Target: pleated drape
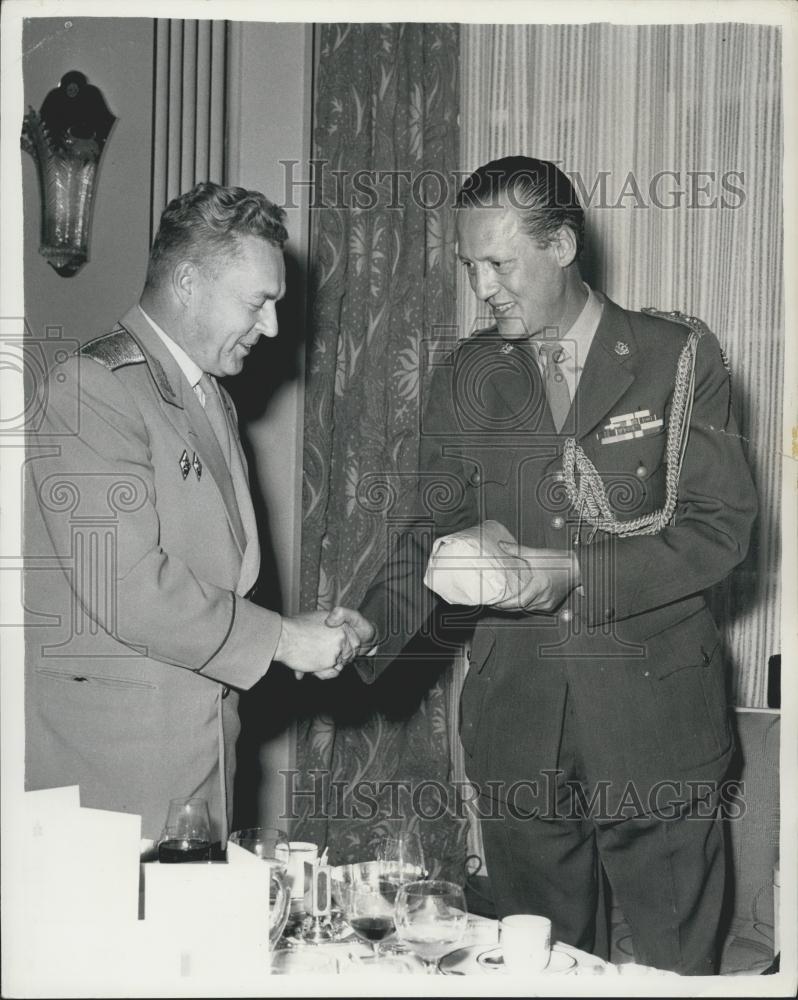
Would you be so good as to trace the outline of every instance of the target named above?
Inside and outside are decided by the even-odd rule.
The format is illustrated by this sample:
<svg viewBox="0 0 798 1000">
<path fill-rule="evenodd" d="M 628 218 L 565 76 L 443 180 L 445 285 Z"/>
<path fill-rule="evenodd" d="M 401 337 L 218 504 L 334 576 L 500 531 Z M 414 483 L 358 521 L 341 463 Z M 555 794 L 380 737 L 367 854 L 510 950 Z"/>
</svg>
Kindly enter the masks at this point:
<svg viewBox="0 0 798 1000">
<path fill-rule="evenodd" d="M 592 25 L 465 25 L 461 32 L 461 165 L 466 171 L 499 156 L 521 153 L 555 161 L 580 185 L 589 225 L 588 255 L 582 273 L 623 307 L 677 309 L 701 317 L 718 336 L 730 361 L 735 409 L 759 493 L 760 514 L 748 558 L 711 596 L 733 666 L 734 698 L 738 705 L 764 706 L 768 655 L 779 652 L 781 443 L 783 346 L 781 45 L 778 27 L 748 24 L 718 24 L 630 26 Z M 458 314 L 461 334 L 480 322 L 468 281 L 460 281 Z"/>
<path fill-rule="evenodd" d="M 168 19 L 157 19 L 156 24 L 154 81 L 152 205 L 151 230 L 154 236 L 162 212 L 168 201 L 200 181 L 209 180 L 221 183 L 225 177 L 226 88 L 228 22 Z"/>
<path fill-rule="evenodd" d="M 426 352 L 451 332 L 455 306 L 454 218 L 449 204 L 430 209 L 407 188 L 397 211 L 390 179 L 435 173 L 448 178 L 457 157 L 457 26 L 448 24 L 322 24 L 317 27 L 318 67 L 315 83 L 314 159 L 324 165 L 320 207 L 312 213 L 314 265 L 311 277 L 311 329 L 306 377 L 302 541 L 302 607 L 308 609 L 342 604 L 357 607 L 390 548 L 391 533 L 415 514 L 415 489 L 424 387 L 431 371 Z M 456 794 L 449 782 L 449 742 L 455 717 L 446 713 L 445 667 L 432 662 L 387 672 L 374 685 L 364 685 L 352 670 L 330 685 L 303 684 L 302 709 L 308 718 L 298 726 L 297 759 L 302 790 L 320 788 L 319 775 L 329 778 L 323 810 L 305 793 L 293 835 L 328 846 L 332 863 L 373 858 L 378 839 L 407 826 L 419 831 L 433 872 L 462 878 L 465 855 L 464 822 L 455 809 Z M 374 178 L 374 202 L 358 205 L 358 175 Z M 367 786 L 373 790 L 374 811 L 362 810 L 357 801 Z M 430 803 L 416 798 L 426 787 L 443 811 L 431 817 Z"/>
</svg>

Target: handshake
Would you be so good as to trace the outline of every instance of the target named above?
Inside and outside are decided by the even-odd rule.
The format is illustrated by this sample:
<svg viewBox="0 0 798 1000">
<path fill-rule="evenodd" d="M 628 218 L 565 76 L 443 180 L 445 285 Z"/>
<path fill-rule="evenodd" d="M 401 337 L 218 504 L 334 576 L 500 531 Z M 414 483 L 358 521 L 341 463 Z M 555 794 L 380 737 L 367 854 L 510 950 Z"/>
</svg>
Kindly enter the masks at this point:
<svg viewBox="0 0 798 1000">
<path fill-rule="evenodd" d="M 372 655 L 377 649 L 373 644 L 376 629 L 358 611 L 342 607 L 336 607 L 330 612 L 318 611 L 310 612 L 291 617 L 283 617 L 281 634 L 274 657 L 294 670 L 295 676 L 299 679 L 306 673 L 312 673 L 321 680 L 336 678 L 345 665 L 359 655 Z"/>
</svg>

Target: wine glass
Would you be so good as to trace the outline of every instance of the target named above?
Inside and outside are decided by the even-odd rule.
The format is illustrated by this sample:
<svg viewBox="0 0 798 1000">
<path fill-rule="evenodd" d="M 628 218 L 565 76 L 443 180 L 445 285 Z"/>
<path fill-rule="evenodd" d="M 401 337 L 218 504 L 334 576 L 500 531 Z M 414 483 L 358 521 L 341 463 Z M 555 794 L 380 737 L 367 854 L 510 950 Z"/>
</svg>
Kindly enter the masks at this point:
<svg viewBox="0 0 798 1000">
<path fill-rule="evenodd" d="M 376 857 L 384 866 L 384 877 L 398 888 L 405 883 L 426 878 L 428 874 L 425 862 L 425 858 L 420 838 L 417 833 L 407 832 L 397 836 L 385 837 L 378 843 Z"/>
<path fill-rule="evenodd" d="M 410 882 L 400 887 L 396 897 L 395 922 L 398 936 L 424 962 L 427 973 L 434 973 L 439 959 L 463 938 L 467 922 L 467 912 L 463 890 L 453 883 L 440 880 Z"/>
<path fill-rule="evenodd" d="M 170 799 L 167 817 L 158 845 L 158 858 L 161 863 L 199 862 L 210 861 L 211 846 L 210 819 L 207 801 L 202 797 Z"/>
<path fill-rule="evenodd" d="M 384 876 L 383 863 L 376 861 L 362 863 L 342 865 L 332 869 L 332 887 L 336 900 L 341 907 L 348 923 L 360 939 L 372 944 L 373 954 L 367 961 L 380 961 L 380 943 L 394 933 L 394 904 L 396 889 Z"/>
</svg>

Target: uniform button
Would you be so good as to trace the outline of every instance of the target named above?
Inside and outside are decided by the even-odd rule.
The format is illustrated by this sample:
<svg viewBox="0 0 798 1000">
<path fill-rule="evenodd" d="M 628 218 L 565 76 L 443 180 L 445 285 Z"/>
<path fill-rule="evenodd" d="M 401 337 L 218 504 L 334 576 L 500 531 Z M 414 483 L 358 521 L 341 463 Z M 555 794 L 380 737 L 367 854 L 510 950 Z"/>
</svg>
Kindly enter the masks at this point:
<svg viewBox="0 0 798 1000">
<path fill-rule="evenodd" d="M 647 476 L 648 472 L 647 468 L 642 464 L 640 464 L 635 471 L 636 477 L 643 478 Z"/>
<path fill-rule="evenodd" d="M 470 477 L 470 482 L 474 485 L 479 485 L 481 482 L 481 475 L 479 471 L 475 470 Z"/>
<path fill-rule="evenodd" d="M 615 608 L 608 608 L 604 610 L 604 614 L 606 619 L 610 620 L 614 619 L 615 615 Z"/>
<path fill-rule="evenodd" d="M 563 517 L 558 515 L 553 518 L 551 522 L 553 528 L 558 529 L 558 530 L 563 528 L 565 524 L 565 521 Z"/>
<path fill-rule="evenodd" d="M 554 480 L 557 482 L 563 482 L 565 479 L 565 474 L 561 471 L 557 471 L 554 476 Z"/>
<path fill-rule="evenodd" d="M 230 692 L 230 687 L 226 685 L 224 685 L 222 691 L 222 697 L 223 699 L 227 698 Z"/>
<path fill-rule="evenodd" d="M 570 622 L 573 618 L 573 612 L 568 609 L 564 609 L 560 614 L 560 618 L 562 622 L 566 623 Z"/>
</svg>

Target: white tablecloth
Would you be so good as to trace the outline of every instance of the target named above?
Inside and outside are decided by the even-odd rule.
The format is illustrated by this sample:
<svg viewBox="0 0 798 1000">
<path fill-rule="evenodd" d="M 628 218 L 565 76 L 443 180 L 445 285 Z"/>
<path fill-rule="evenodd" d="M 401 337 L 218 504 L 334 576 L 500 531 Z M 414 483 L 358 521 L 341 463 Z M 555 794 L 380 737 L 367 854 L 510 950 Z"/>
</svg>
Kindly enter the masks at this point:
<svg viewBox="0 0 798 1000">
<path fill-rule="evenodd" d="M 361 959 L 371 954 L 371 948 L 354 935 L 341 941 L 320 944 L 290 943 L 284 942 L 280 949 L 282 953 L 276 963 L 276 967 L 288 974 L 328 974 L 335 972 L 342 974 L 375 973 L 375 965 L 363 963 Z M 498 945 L 498 921 L 469 914 L 466 932 L 457 949 L 481 945 L 487 950 Z M 569 974 L 586 974 L 590 975 L 617 974 L 617 969 L 595 956 L 570 946 L 558 945 L 559 949 L 565 951 L 575 959 L 575 965 Z M 389 942 L 384 948 L 385 958 L 392 960 L 385 966 L 385 971 L 424 974 L 426 970 L 421 962 L 408 953 L 400 953 L 404 968 L 399 964 Z M 463 972 L 459 974 L 496 975 L 501 973 L 488 973 L 475 962 L 471 971 L 466 964 Z"/>
</svg>

